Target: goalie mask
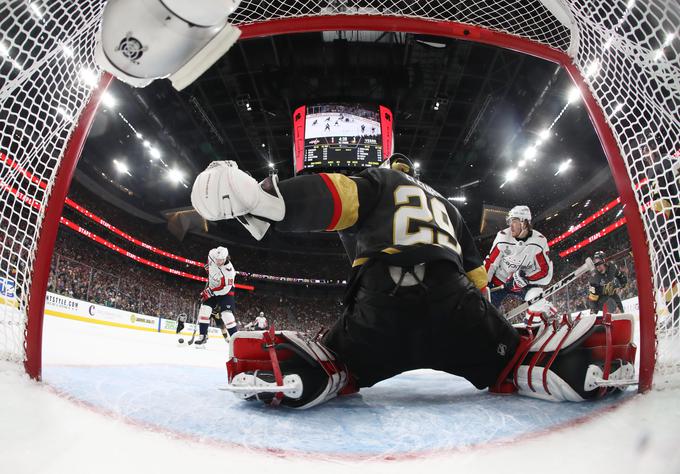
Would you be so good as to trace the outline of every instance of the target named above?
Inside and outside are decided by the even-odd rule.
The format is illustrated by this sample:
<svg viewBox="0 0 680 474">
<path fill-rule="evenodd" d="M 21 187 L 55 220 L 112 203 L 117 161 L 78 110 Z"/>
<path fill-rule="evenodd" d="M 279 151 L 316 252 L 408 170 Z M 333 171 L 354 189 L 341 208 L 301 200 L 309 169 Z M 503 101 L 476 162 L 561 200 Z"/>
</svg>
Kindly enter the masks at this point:
<svg viewBox="0 0 680 474">
<path fill-rule="evenodd" d="M 229 253 L 227 248 L 221 246 L 210 250 L 209 254 L 209 258 L 210 262 L 214 263 L 219 266 L 224 265 L 229 259 Z"/>
<path fill-rule="evenodd" d="M 380 168 L 384 168 L 391 169 L 403 172 L 413 177 L 418 177 L 417 167 L 414 164 L 409 158 L 404 155 L 399 153 L 395 153 L 385 160 L 384 160 L 380 166 Z"/>
</svg>

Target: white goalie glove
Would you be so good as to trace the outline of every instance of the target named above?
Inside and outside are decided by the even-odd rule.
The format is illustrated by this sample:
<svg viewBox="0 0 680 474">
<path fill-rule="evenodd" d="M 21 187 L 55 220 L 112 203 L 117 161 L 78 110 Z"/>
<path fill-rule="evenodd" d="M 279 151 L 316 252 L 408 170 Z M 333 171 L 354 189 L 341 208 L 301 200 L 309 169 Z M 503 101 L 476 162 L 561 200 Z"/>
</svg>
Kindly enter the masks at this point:
<svg viewBox="0 0 680 474">
<path fill-rule="evenodd" d="M 248 174 L 239 169 L 235 161 L 217 161 L 210 164 L 196 179 L 193 186 L 191 196 L 192 205 L 201 216 L 212 221 L 236 218 L 258 241 L 264 236 L 270 225 L 270 221 L 281 221 L 285 215 L 285 204 L 278 187 L 278 178 L 274 176 L 270 177 L 259 183 Z"/>
</svg>

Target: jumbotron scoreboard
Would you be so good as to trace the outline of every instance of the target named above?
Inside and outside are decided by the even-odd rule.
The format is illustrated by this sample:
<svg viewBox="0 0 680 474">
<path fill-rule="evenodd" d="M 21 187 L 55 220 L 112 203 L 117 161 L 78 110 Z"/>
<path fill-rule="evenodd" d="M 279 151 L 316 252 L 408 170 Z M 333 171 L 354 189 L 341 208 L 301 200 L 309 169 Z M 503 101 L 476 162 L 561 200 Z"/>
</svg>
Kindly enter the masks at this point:
<svg viewBox="0 0 680 474">
<path fill-rule="evenodd" d="M 302 106 L 296 110 L 293 116 L 295 148 L 295 172 L 320 172 L 332 170 L 346 170 L 351 171 L 380 165 L 384 158 L 391 155 L 393 146 L 393 125 L 392 114 L 389 108 L 382 106 L 371 106 L 351 104 L 319 104 Z"/>
</svg>

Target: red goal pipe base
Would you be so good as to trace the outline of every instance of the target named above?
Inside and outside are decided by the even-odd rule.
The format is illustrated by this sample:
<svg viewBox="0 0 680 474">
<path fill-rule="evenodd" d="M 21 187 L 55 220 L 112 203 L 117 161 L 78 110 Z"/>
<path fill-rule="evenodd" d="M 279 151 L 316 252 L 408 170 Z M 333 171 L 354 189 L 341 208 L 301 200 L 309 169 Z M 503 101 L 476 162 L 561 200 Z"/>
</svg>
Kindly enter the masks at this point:
<svg viewBox="0 0 680 474">
<path fill-rule="evenodd" d="M 98 85 L 80 116 L 79 121 L 69 140 L 57 172 L 51 194 L 48 197 L 43 222 L 38 239 L 36 255 L 33 265 L 33 272 L 27 310 L 28 319 L 25 331 L 24 344 L 26 359 L 23 366 L 30 377 L 37 380 L 41 380 L 42 360 L 42 338 L 45 300 L 52 259 L 57 233 L 65 199 L 71 184 L 72 178 L 103 93 L 111 82 L 112 76 L 105 72 L 101 77 Z"/>
</svg>

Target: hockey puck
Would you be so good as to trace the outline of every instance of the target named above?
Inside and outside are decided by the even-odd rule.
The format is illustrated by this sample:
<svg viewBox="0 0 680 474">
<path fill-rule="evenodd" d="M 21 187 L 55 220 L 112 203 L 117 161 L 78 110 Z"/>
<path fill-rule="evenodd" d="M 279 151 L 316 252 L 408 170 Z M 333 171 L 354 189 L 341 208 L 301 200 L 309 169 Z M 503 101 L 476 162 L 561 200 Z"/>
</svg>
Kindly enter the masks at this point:
<svg viewBox="0 0 680 474">
<path fill-rule="evenodd" d="M 179 338 L 178 341 L 180 344 L 184 343 L 184 339 L 183 338 Z"/>
</svg>

